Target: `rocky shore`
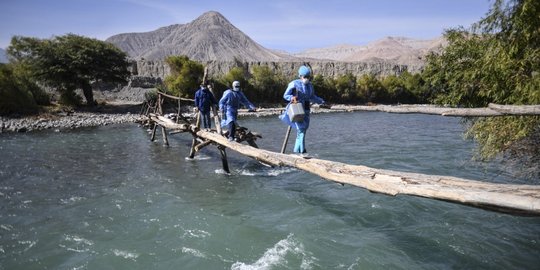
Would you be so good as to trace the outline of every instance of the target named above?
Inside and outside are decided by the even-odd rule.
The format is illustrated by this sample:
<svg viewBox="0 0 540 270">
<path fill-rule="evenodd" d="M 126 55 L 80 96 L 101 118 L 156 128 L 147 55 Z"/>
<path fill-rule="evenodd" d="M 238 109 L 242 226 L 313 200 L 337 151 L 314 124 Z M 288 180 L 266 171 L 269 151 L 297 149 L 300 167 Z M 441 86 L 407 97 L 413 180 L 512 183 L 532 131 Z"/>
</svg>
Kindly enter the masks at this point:
<svg viewBox="0 0 540 270">
<path fill-rule="evenodd" d="M 36 116 L 16 117 L 0 117 L 0 133 L 29 132 L 40 130 L 53 130 L 59 132 L 63 130 L 67 130 L 85 127 L 102 126 L 114 124 L 129 123 L 136 123 L 141 121 L 144 117 L 139 114 L 140 109 L 140 105 L 123 106 L 115 105 L 88 111 L 81 110 L 75 111 L 62 111 L 50 113 L 44 113 Z M 261 117 L 281 114 L 284 108 L 262 108 L 255 112 L 249 112 L 244 109 L 239 110 L 239 116 L 248 116 Z M 325 109 L 314 106 L 311 113 L 321 113 L 345 111 L 347 109 L 338 107 L 330 109 Z M 183 113 L 187 116 L 194 116 L 190 113 Z"/>
<path fill-rule="evenodd" d="M 18 118 L 10 118 L 2 117 L 0 122 L 0 132 L 28 132 L 49 129 L 59 131 L 69 129 L 74 129 L 83 127 L 100 126 L 132 122 L 132 123 L 137 122 L 140 118 L 140 114 L 133 114 L 129 112 L 122 114 L 79 112 L 75 112 L 69 115 L 46 115 Z"/>
<path fill-rule="evenodd" d="M 37 115 L 27 116 L 22 116 L 0 117 L 0 133 L 21 132 L 28 132 L 40 130 L 49 130 L 60 131 L 85 127 L 100 126 L 124 123 L 135 123 L 141 118 L 140 113 L 141 103 L 111 103 L 111 104 L 88 108 L 83 107 L 73 110 L 64 109 L 58 108 L 50 109 Z"/>
</svg>

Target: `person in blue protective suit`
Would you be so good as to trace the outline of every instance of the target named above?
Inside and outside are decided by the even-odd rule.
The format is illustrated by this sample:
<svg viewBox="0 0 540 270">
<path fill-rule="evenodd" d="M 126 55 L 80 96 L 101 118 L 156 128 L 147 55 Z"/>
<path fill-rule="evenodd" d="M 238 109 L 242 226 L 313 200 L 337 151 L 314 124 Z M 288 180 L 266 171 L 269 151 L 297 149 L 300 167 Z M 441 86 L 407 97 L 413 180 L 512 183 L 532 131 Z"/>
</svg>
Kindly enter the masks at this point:
<svg viewBox="0 0 540 270">
<path fill-rule="evenodd" d="M 229 141 L 233 141 L 235 138 L 235 133 L 237 125 L 236 120 L 237 122 L 238 110 L 241 104 L 249 109 L 249 111 L 256 111 L 255 107 L 246 97 L 240 89 L 240 84 L 238 81 L 234 81 L 232 85 L 233 89 L 229 89 L 224 92 L 222 97 L 219 102 L 219 108 L 222 115 L 222 126 L 227 126 L 229 132 L 228 137 Z"/>
<path fill-rule="evenodd" d="M 210 113 L 212 106 L 217 105 L 217 101 L 212 93 L 209 89 L 210 85 L 206 82 L 203 82 L 200 89 L 195 93 L 195 105 L 199 112 L 202 119 L 203 127 L 207 129 L 211 128 L 211 122 Z"/>
<path fill-rule="evenodd" d="M 296 129 L 297 135 L 293 152 L 299 154 L 303 154 L 307 152 L 305 144 L 305 136 L 310 123 L 310 106 L 311 102 L 321 104 L 325 104 L 324 100 L 316 95 L 312 83 L 310 82 L 311 76 L 311 72 L 309 68 L 305 66 L 301 66 L 298 71 L 298 79 L 291 81 L 288 85 L 283 96 L 286 101 L 290 102 L 281 116 L 280 114 L 280 119 L 285 123 Z M 303 121 L 297 122 L 291 122 L 291 121 L 288 115 L 288 111 L 290 104 L 296 102 L 304 105 L 304 117 Z"/>
</svg>

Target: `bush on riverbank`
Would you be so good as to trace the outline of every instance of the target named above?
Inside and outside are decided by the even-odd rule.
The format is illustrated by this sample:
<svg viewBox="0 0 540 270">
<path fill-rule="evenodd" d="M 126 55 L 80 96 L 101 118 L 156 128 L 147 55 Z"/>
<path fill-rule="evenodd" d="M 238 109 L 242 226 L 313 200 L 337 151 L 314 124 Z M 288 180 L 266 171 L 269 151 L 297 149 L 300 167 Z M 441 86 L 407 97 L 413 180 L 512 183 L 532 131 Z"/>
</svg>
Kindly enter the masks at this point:
<svg viewBox="0 0 540 270">
<path fill-rule="evenodd" d="M 11 64 L 0 64 L 0 115 L 20 114 L 24 115 L 37 113 L 39 110 L 39 105 L 45 105 L 49 104 L 49 97 L 36 83 L 30 80 L 28 76 L 25 75 L 25 70 L 23 66 Z"/>
</svg>

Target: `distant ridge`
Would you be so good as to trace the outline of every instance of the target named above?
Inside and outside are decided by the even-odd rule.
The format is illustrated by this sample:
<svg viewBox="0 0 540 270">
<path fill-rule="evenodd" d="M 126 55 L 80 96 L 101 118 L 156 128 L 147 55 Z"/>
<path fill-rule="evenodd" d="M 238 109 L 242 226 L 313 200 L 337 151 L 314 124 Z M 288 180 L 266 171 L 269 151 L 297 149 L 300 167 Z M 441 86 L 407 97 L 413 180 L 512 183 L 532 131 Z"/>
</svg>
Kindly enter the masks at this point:
<svg viewBox="0 0 540 270">
<path fill-rule="evenodd" d="M 232 24 L 218 12 L 211 11 L 205 13 L 190 23 L 166 26 L 153 31 L 142 33 L 128 33 L 111 36 L 106 41 L 114 44 L 127 53 L 130 57 L 154 60 L 161 60 L 170 55 L 186 55 L 191 59 L 202 61 L 232 61 L 236 60 L 245 61 L 273 61 L 292 60 L 292 56 L 267 49 L 255 42 Z"/>
<path fill-rule="evenodd" d="M 310 49 L 293 55 L 297 57 L 307 57 L 319 59 L 324 59 L 337 61 L 354 62 L 368 62 L 380 60 L 385 60 L 407 65 L 416 64 L 422 64 L 427 53 L 432 51 L 437 50 L 446 45 L 445 41 L 443 37 L 427 40 L 423 40 L 401 37 L 385 37 L 385 38 L 372 42 L 364 46 L 356 45 L 339 45 L 330 47 Z"/>
</svg>

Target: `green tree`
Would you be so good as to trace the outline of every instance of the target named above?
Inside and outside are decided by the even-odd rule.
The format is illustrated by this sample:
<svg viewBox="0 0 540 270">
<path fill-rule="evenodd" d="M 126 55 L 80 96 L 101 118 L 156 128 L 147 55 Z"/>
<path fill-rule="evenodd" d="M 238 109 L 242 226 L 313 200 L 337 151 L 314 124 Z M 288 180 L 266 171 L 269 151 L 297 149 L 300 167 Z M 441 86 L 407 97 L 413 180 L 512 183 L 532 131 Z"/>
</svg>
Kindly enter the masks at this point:
<svg viewBox="0 0 540 270">
<path fill-rule="evenodd" d="M 423 75 L 432 91 L 437 94 L 435 102 L 470 107 L 483 107 L 490 103 L 507 104 L 540 104 L 540 15 L 540 0 L 496 0 L 490 10 L 482 20 L 474 25 L 469 31 L 462 28 L 448 30 L 445 35 L 450 44 L 439 54 L 434 54 L 428 57 L 428 62 Z M 479 141 L 479 153 L 481 158 L 491 158 L 503 152 L 509 160 L 526 160 L 520 164 L 535 168 L 536 175 L 540 175 L 540 117 L 536 116 L 520 117 L 472 118 L 466 135 Z M 519 149 L 529 149 L 524 151 Z"/>
<path fill-rule="evenodd" d="M 338 93 L 336 89 L 336 83 L 334 79 L 325 77 L 319 74 L 315 75 L 312 81 L 316 94 L 322 98 L 327 102 L 329 102 L 338 103 L 336 102 L 342 103 L 340 98 L 338 98 Z"/>
<path fill-rule="evenodd" d="M 223 83 L 229 88 L 231 88 L 234 81 L 239 81 L 242 88 L 246 88 L 248 82 L 247 75 L 243 68 L 241 67 L 234 67 L 229 70 L 229 72 L 224 75 L 222 79 Z"/>
<path fill-rule="evenodd" d="M 365 102 L 381 103 L 387 101 L 388 94 L 386 90 L 376 76 L 372 74 L 365 74 L 358 78 L 357 85 L 358 96 L 362 98 L 360 99 Z"/>
<path fill-rule="evenodd" d="M 403 103 L 408 104 L 415 103 L 416 100 L 414 96 L 405 85 L 403 78 L 395 75 L 390 75 L 382 79 L 382 85 L 388 93 L 388 101 L 394 103 Z"/>
<path fill-rule="evenodd" d="M 165 84 L 170 94 L 181 97 L 188 98 L 192 98 L 196 89 L 198 89 L 202 81 L 204 73 L 204 68 L 202 64 L 198 62 L 190 60 L 187 56 L 181 55 L 183 56 L 170 56 L 165 59 L 171 70 L 171 74 L 165 78 Z"/>
<path fill-rule="evenodd" d="M 406 89 L 413 95 L 413 99 L 412 103 L 428 103 L 431 96 L 429 89 L 426 85 L 427 85 L 422 77 L 423 76 L 419 73 L 412 74 L 406 71 L 398 75 L 403 84 Z"/>
<path fill-rule="evenodd" d="M 356 84 L 356 78 L 353 74 L 349 73 L 347 73 L 347 74 L 339 76 L 335 81 L 335 87 L 337 94 L 338 98 L 345 103 L 353 103 L 356 99 L 357 95 Z"/>
<path fill-rule="evenodd" d="M 253 101 L 258 102 L 279 102 L 283 94 L 285 87 L 283 83 L 275 73 L 267 66 L 253 66 L 251 77 L 248 81 L 253 87 L 254 96 Z"/>
<path fill-rule="evenodd" d="M 30 83 L 23 78 L 19 77 L 11 64 L 0 64 L 0 115 L 5 115 L 17 113 L 26 114 L 36 113 L 38 109 L 37 103 L 33 97 L 32 92 L 29 88 L 38 87 L 34 84 Z"/>
<path fill-rule="evenodd" d="M 446 32 L 445 37 L 449 43 L 442 54 L 431 53 L 427 58 L 428 63 L 424 69 L 424 77 L 430 86 L 435 95 L 435 103 L 457 106 L 473 107 L 478 106 L 483 107 L 494 100 L 489 99 L 485 92 L 492 91 L 482 84 L 483 77 L 491 77 L 487 69 L 483 69 L 482 55 L 486 49 L 485 38 L 475 34 L 470 34 L 462 29 L 455 29 Z M 495 79 L 499 81 L 500 77 Z"/>
<path fill-rule="evenodd" d="M 72 34 L 62 35 L 49 40 L 41 40 L 36 38 L 16 36 L 12 38 L 11 43 L 7 50 L 8 54 L 13 61 L 21 63 L 31 68 L 33 77 L 45 84 L 58 90 L 64 98 L 73 97 L 75 89 L 82 89 L 88 105 L 95 105 L 91 83 L 95 82 L 116 83 L 125 83 L 129 75 L 127 55 L 110 43 Z"/>
<path fill-rule="evenodd" d="M 235 81 L 239 81 L 243 92 L 250 101 L 258 100 L 256 95 L 257 95 L 256 91 L 250 82 L 250 74 L 241 66 L 237 66 L 232 68 L 225 74 L 218 79 L 218 83 L 222 88 L 217 90 L 216 95 L 220 95 L 217 97 L 219 99 L 225 90 L 232 88 L 232 83 Z M 237 63 L 239 65 L 242 63 Z"/>
</svg>

